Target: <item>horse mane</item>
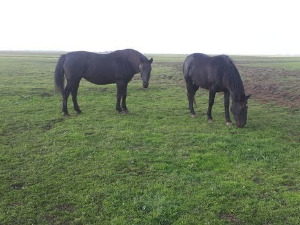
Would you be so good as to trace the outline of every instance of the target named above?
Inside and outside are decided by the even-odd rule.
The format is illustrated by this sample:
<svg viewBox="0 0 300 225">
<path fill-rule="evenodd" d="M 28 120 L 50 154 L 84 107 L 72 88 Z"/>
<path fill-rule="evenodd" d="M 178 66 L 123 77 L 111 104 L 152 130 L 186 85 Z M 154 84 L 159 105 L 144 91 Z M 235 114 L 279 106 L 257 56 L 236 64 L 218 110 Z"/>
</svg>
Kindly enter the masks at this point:
<svg viewBox="0 0 300 225">
<path fill-rule="evenodd" d="M 122 50 L 123 55 L 125 55 L 131 63 L 137 63 L 139 64 L 147 60 L 147 59 L 144 55 L 137 51 L 133 49 L 124 49 L 126 50 Z"/>
<path fill-rule="evenodd" d="M 239 72 L 236 67 L 233 61 L 230 57 L 226 55 L 222 55 L 223 58 L 226 63 L 225 64 L 225 73 L 227 73 L 229 84 L 229 89 L 232 95 L 232 97 L 234 100 L 239 102 L 243 100 L 245 96 L 245 92 L 242 80 L 241 79 Z"/>
<path fill-rule="evenodd" d="M 119 51 L 122 57 L 128 61 L 130 65 L 130 66 L 134 72 L 139 72 L 139 65 L 144 62 L 148 60 L 144 55 L 137 51 L 133 49 L 124 49 L 126 50 L 121 50 Z"/>
</svg>

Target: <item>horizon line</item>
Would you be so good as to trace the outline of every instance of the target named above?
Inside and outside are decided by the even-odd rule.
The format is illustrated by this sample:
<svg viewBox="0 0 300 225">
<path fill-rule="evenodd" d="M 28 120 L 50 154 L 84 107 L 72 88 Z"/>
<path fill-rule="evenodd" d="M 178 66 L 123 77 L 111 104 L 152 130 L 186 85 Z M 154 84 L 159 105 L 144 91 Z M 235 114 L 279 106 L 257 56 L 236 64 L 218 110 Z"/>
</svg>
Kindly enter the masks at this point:
<svg viewBox="0 0 300 225">
<path fill-rule="evenodd" d="M 218 55 L 223 54 L 237 56 L 263 56 L 278 57 L 282 56 L 291 57 L 300 57 L 300 53 L 296 54 L 284 54 L 280 53 L 274 54 L 262 53 L 264 54 L 242 53 L 206 53 L 204 54 L 213 55 Z M 9 53 L 18 52 L 22 53 L 23 52 L 48 53 L 46 52 L 55 53 L 65 53 L 72 52 L 73 50 L 70 51 L 66 50 L 23 50 L 14 50 L 8 49 L 10 50 L 0 49 L 0 53 L 8 52 Z M 176 52 L 170 53 L 148 52 L 143 52 L 143 54 L 165 55 L 187 55 L 195 53 L 180 53 Z M 114 51 L 91 51 L 89 52 L 102 53 L 107 53 L 112 52 L 117 50 L 112 50 Z M 86 50 L 79 50 L 78 51 L 84 51 Z M 75 50 L 73 51 L 77 51 L 77 50 Z"/>
</svg>

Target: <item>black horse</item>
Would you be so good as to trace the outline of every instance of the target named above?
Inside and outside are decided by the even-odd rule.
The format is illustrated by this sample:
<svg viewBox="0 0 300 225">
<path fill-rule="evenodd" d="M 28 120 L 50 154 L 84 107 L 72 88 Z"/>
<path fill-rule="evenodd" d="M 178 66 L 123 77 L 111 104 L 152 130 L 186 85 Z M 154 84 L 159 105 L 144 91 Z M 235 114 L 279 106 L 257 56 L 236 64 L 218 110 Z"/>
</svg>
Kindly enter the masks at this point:
<svg viewBox="0 0 300 225">
<path fill-rule="evenodd" d="M 82 78 L 84 78 L 90 82 L 100 85 L 116 83 L 117 87 L 117 96 L 116 111 L 126 113 L 128 112 L 126 105 L 127 86 L 129 82 L 135 74 L 140 72 L 142 79 L 144 88 L 148 87 L 150 78 L 152 58 L 149 60 L 142 54 L 136 50 L 128 49 L 115 51 L 107 54 L 100 54 L 82 51 L 75 52 L 71 52 L 61 56 L 58 61 L 56 66 L 54 79 L 56 87 L 62 92 L 62 101 L 63 105 L 62 110 L 64 115 L 68 115 L 67 100 L 71 92 L 75 111 L 80 114 L 81 112 L 77 102 L 77 95 L 79 84 Z M 68 83 L 64 86 L 64 75 Z"/>
<path fill-rule="evenodd" d="M 229 111 L 229 98 L 231 95 L 232 101 L 231 111 L 236 121 L 236 125 L 239 127 L 245 126 L 247 118 L 247 101 L 250 96 L 246 96 L 240 75 L 236 67 L 228 55 L 222 55 L 211 57 L 207 55 L 199 53 L 195 53 L 188 56 L 185 60 L 183 66 L 183 72 L 187 88 L 187 93 L 189 104 L 189 109 L 192 117 L 196 116 L 193 106 L 195 94 L 199 87 L 209 90 L 209 105 L 207 113 L 208 119 L 210 122 L 212 119 L 211 112 L 216 92 L 224 92 L 224 100 L 226 124 L 230 126 L 231 122 Z"/>
</svg>

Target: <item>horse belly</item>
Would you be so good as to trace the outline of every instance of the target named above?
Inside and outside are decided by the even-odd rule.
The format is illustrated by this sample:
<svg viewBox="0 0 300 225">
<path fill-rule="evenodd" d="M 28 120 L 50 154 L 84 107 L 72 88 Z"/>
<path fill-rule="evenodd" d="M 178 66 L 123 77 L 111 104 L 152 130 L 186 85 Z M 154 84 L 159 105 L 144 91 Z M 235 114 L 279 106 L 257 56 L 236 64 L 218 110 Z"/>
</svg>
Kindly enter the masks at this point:
<svg viewBox="0 0 300 225">
<path fill-rule="evenodd" d="M 201 88 L 208 90 L 212 90 L 216 92 L 224 92 L 225 90 L 225 88 L 217 83 L 210 82 L 209 80 L 203 81 L 205 80 L 200 80 L 202 81 L 199 81 L 195 84 Z"/>
<path fill-rule="evenodd" d="M 86 80 L 92 83 L 100 85 L 116 83 L 115 73 L 93 73 L 91 74 L 86 74 L 84 77 Z"/>
</svg>

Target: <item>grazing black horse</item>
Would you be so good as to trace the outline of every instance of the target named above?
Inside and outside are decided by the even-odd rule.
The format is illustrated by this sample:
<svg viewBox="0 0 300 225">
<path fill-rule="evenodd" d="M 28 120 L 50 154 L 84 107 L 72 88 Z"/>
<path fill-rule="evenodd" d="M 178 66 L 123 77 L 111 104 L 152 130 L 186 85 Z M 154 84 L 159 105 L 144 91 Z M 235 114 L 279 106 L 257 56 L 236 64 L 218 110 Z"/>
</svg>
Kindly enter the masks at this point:
<svg viewBox="0 0 300 225">
<path fill-rule="evenodd" d="M 128 49 L 115 51 L 107 54 L 100 54 L 82 51 L 68 53 L 60 57 L 57 63 L 55 71 L 55 85 L 61 92 L 63 105 L 62 110 L 64 115 L 68 115 L 67 104 L 67 100 L 71 92 L 75 111 L 80 114 L 81 112 L 77 102 L 77 95 L 79 84 L 82 78 L 84 78 L 90 82 L 100 85 L 116 83 L 117 87 L 117 96 L 116 111 L 126 113 L 128 112 L 126 105 L 127 86 L 129 82 L 135 74 L 140 72 L 142 79 L 144 88 L 148 87 L 150 78 L 152 58 L 149 60 L 142 54 L 136 50 Z M 68 83 L 64 86 L 64 75 Z"/>
<path fill-rule="evenodd" d="M 189 109 L 192 117 L 196 116 L 193 106 L 195 94 L 199 87 L 209 90 L 209 105 L 207 113 L 208 119 L 210 122 L 212 119 L 211 112 L 216 92 L 224 92 L 224 100 L 226 124 L 230 126 L 231 122 L 229 112 L 229 98 L 231 95 L 232 101 L 231 111 L 236 121 L 236 125 L 239 127 L 245 126 L 247 118 L 247 101 L 250 96 L 246 96 L 241 78 L 239 73 L 229 56 L 223 55 L 211 57 L 207 55 L 199 53 L 195 53 L 188 56 L 185 60 L 183 66 L 183 72 L 187 88 L 187 93 L 189 104 Z"/>
</svg>

